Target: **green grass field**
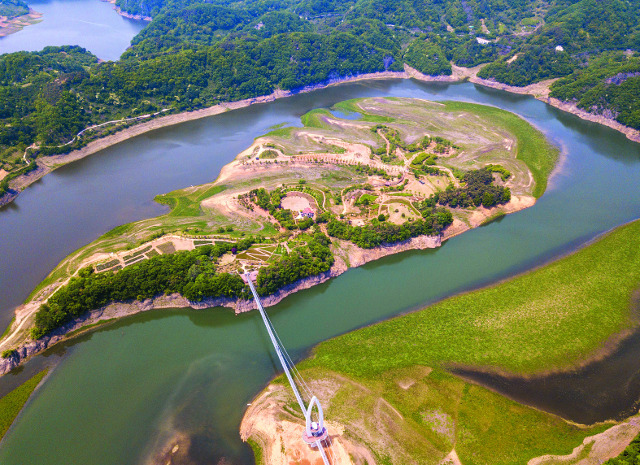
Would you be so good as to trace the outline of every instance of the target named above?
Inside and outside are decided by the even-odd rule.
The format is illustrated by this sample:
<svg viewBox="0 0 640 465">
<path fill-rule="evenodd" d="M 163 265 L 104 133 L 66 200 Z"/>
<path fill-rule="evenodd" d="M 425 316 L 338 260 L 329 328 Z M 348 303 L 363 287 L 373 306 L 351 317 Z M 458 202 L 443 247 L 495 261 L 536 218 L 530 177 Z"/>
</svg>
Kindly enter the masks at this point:
<svg viewBox="0 0 640 465">
<path fill-rule="evenodd" d="M 637 320 L 631 309 L 632 293 L 640 287 L 640 220 L 609 233 L 600 240 L 562 259 L 498 285 L 447 299 L 426 309 L 371 326 L 323 343 L 318 348 L 313 363 L 329 366 L 341 372 L 360 377 L 372 378 L 389 369 L 424 364 L 452 362 L 480 366 L 490 366 L 517 373 L 528 373 L 572 366 L 600 348 L 611 335 L 635 325 Z"/>
<path fill-rule="evenodd" d="M 640 288 L 640 220 L 621 227 L 581 250 L 540 268 L 491 287 L 453 297 L 419 311 L 361 329 L 322 343 L 315 349 L 312 357 L 299 365 L 305 379 L 333 381 L 336 387 L 326 415 L 345 424 L 353 436 L 362 438 L 362 426 L 371 421 L 371 427 L 391 421 L 386 436 L 368 436 L 368 443 L 383 463 L 436 463 L 454 447 L 464 464 L 518 464 L 543 454 L 567 454 L 587 436 L 603 430 L 608 426 L 579 427 L 556 417 L 516 403 L 484 388 L 470 384 L 448 373 L 446 368 L 452 364 L 487 367 L 518 374 L 527 374 L 572 367 L 594 355 L 610 337 L 637 324 L 633 296 Z M 383 414 L 380 405 L 385 405 L 399 414 Z"/>
<path fill-rule="evenodd" d="M 4 436 L 15 419 L 37 386 L 47 373 L 48 370 L 44 370 L 39 373 L 0 399 L 0 439 Z"/>
<path fill-rule="evenodd" d="M 448 110 L 470 111 L 481 116 L 488 122 L 504 127 L 517 137 L 517 158 L 523 161 L 531 171 L 535 180 L 534 197 L 539 198 L 545 192 L 549 176 L 555 167 L 558 159 L 558 149 L 551 144 L 540 131 L 518 116 L 504 110 L 488 106 L 461 102 L 444 102 Z"/>
</svg>

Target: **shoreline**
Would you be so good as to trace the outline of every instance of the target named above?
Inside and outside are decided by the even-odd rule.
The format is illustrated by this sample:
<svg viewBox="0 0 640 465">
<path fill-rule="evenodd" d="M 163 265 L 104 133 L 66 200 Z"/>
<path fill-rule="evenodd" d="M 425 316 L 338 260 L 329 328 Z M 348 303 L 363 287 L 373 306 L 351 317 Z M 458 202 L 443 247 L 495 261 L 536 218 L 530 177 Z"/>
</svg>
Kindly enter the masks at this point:
<svg viewBox="0 0 640 465">
<path fill-rule="evenodd" d="M 30 8 L 29 9 L 28 13 L 8 19 L 10 18 L 4 16 L 0 16 L 0 38 L 19 32 L 26 27 L 39 23 L 44 15 Z"/>
<path fill-rule="evenodd" d="M 211 116 L 257 104 L 268 103 L 279 99 L 323 89 L 347 83 L 369 80 L 402 79 L 414 79 L 424 82 L 458 83 L 468 81 L 474 84 L 507 92 L 531 96 L 562 111 L 568 112 L 582 119 L 604 125 L 625 134 L 628 139 L 640 143 L 640 132 L 615 121 L 579 109 L 576 105 L 549 97 L 549 85 L 553 80 L 545 81 L 520 88 L 476 77 L 477 73 L 482 67 L 468 68 L 453 66 L 452 76 L 431 76 L 425 75 L 405 64 L 404 71 L 388 71 L 351 76 L 324 83 L 308 86 L 292 91 L 275 90 L 272 94 L 230 102 L 224 102 L 207 108 L 163 116 L 126 128 L 111 135 L 91 141 L 85 146 L 69 153 L 44 157 L 37 159 L 37 169 L 29 173 L 17 177 L 9 183 L 10 191 L 0 197 L 0 207 L 9 204 L 26 188 L 47 174 L 62 166 L 84 158 L 112 146 L 151 131 Z"/>
<path fill-rule="evenodd" d="M 150 22 L 154 18 L 140 15 L 134 15 L 127 12 L 123 11 L 120 7 L 116 6 L 116 0 L 100 0 L 112 4 L 115 12 L 119 15 L 126 18 L 136 20 L 140 20 Z"/>
<path fill-rule="evenodd" d="M 15 349 L 15 354 L 8 358 L 0 358 L 0 377 L 26 362 L 31 357 L 40 353 L 58 343 L 69 339 L 68 334 L 74 332 L 73 337 L 84 327 L 104 321 L 128 316 L 147 311 L 171 308 L 190 308 L 196 310 L 218 307 L 232 308 L 237 315 L 256 309 L 255 301 L 223 297 L 211 298 L 198 302 L 189 300 L 177 293 L 166 296 L 162 295 L 142 301 L 124 302 L 116 302 L 90 312 L 66 324 L 62 327 L 39 339 L 22 344 Z M 372 249 L 362 249 L 345 241 L 333 238 L 339 245 L 340 250 L 347 251 L 347 259 L 336 252 L 336 261 L 329 271 L 302 279 L 282 288 L 275 293 L 261 299 L 264 307 L 274 306 L 290 295 L 323 283 L 342 274 L 351 268 L 355 268 L 387 256 L 411 250 L 421 250 L 440 247 L 442 243 L 442 236 L 420 236 L 392 245 L 385 245 Z M 34 301 L 16 308 L 16 315 L 33 305 Z M 15 319 L 24 321 L 25 317 Z M 41 302 L 36 302 L 38 308 Z"/>
<path fill-rule="evenodd" d="M 508 85 L 501 83 L 480 78 L 475 75 L 469 79 L 470 82 L 478 85 L 511 93 L 523 95 L 530 95 L 539 100 L 551 106 L 560 110 L 577 116 L 581 119 L 603 125 L 622 133 L 630 140 L 636 142 L 640 143 L 640 131 L 624 125 L 612 119 L 599 115 L 593 114 L 579 108 L 573 103 L 562 101 L 549 95 L 550 91 L 549 86 L 558 79 L 552 79 L 533 84 L 523 87 L 517 87 Z"/>
</svg>

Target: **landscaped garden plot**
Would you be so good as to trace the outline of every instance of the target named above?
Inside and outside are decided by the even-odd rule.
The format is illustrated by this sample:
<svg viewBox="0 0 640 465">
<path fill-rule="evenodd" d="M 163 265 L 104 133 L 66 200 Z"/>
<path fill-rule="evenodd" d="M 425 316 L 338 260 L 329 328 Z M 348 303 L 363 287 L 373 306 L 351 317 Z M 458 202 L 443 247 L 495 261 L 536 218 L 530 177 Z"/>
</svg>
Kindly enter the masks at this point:
<svg viewBox="0 0 640 465">
<path fill-rule="evenodd" d="M 276 245 L 256 245 L 237 255 L 237 259 L 244 260 L 251 260 L 267 262 L 269 259 L 276 250 Z"/>
<path fill-rule="evenodd" d="M 158 245 L 157 248 L 161 253 L 166 254 L 170 254 L 175 252 L 176 251 L 175 247 L 172 242 L 165 242 L 165 243 Z"/>
<path fill-rule="evenodd" d="M 100 272 L 113 267 L 114 266 L 120 263 L 120 259 L 114 259 L 105 263 L 99 264 L 95 266 L 95 271 Z"/>
</svg>

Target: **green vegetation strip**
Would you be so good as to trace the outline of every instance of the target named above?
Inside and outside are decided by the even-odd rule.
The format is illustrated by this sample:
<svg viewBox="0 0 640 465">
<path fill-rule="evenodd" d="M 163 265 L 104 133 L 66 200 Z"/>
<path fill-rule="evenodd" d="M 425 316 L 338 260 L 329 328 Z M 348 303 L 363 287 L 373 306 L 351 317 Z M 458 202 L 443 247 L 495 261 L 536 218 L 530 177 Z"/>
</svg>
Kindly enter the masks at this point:
<svg viewBox="0 0 640 465">
<path fill-rule="evenodd" d="M 640 287 L 640 220 L 613 231 L 595 243 L 565 258 L 499 285 L 451 298 L 420 311 L 360 330 L 321 344 L 318 348 L 314 363 L 329 366 L 342 372 L 362 377 L 373 377 L 385 370 L 421 364 L 453 362 L 479 366 L 490 366 L 518 373 L 527 373 L 571 366 L 596 350 L 612 335 L 633 325 L 635 321 L 630 308 L 633 292 Z"/>
<path fill-rule="evenodd" d="M 9 324 L 5 329 L 3 333 L 0 337 L 0 339 L 2 339 L 9 334 L 13 325 L 15 321 L 15 315 L 11 320 Z"/>
<path fill-rule="evenodd" d="M 468 383 L 448 373 L 447 368 L 453 364 L 494 368 L 517 374 L 525 374 L 569 368 L 593 355 L 612 336 L 637 324 L 632 297 L 640 286 L 640 220 L 609 233 L 596 242 L 564 258 L 495 286 L 450 298 L 420 311 L 367 327 L 322 343 L 314 350 L 314 357 L 299 365 L 306 379 L 332 381 L 338 385 L 326 415 L 347 426 L 356 437 L 362 421 L 371 423 L 367 431 L 374 431 L 383 420 L 375 416 L 385 402 L 394 410 L 383 421 L 392 423 L 383 435 L 370 437 L 372 447 L 384 464 L 386 453 L 391 463 L 437 463 L 454 447 L 464 464 L 519 464 L 544 454 L 567 454 L 586 437 L 606 429 L 607 425 L 582 428 L 554 416 L 519 404 L 479 386 Z M 373 418 L 364 418 L 362 412 L 373 412 Z M 403 444 L 399 447 L 384 447 L 392 443 Z"/>
<path fill-rule="evenodd" d="M 48 369 L 45 369 L 0 399 L 0 439 L 4 436 L 15 419 L 35 389 L 47 373 Z"/>
<path fill-rule="evenodd" d="M 155 196 L 155 201 L 162 204 L 168 205 L 171 209 L 168 215 L 172 217 L 193 216 L 199 216 L 203 214 L 200 208 L 200 202 L 208 198 L 223 191 L 228 187 L 216 185 L 216 186 L 205 185 L 194 189 L 193 191 L 187 191 L 186 195 L 184 190 L 178 190 L 162 195 Z"/>
<path fill-rule="evenodd" d="M 541 132 L 520 117 L 501 109 L 482 105 L 459 102 L 446 102 L 446 108 L 451 111 L 471 111 L 475 114 L 482 117 L 488 124 L 495 124 L 503 127 L 517 136 L 517 159 L 522 160 L 532 172 L 535 183 L 533 194 L 537 199 L 545 192 L 548 179 L 556 164 L 560 151 L 550 143 Z"/>
<path fill-rule="evenodd" d="M 258 465 L 262 465 L 263 463 L 263 451 L 261 446 L 255 441 L 251 439 L 248 439 L 247 442 L 251 448 L 254 454 L 255 462 Z"/>
</svg>

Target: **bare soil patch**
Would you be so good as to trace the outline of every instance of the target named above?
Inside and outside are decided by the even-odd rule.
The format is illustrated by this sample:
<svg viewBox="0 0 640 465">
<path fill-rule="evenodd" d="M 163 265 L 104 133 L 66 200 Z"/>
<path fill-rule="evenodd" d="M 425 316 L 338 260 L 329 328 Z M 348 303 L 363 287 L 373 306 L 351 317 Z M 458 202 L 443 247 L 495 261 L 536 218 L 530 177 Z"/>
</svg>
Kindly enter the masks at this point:
<svg viewBox="0 0 640 465">
<path fill-rule="evenodd" d="M 311 205 L 308 199 L 304 197 L 297 194 L 290 194 L 281 200 L 281 204 L 284 209 L 288 209 L 294 211 L 301 211 L 307 208 L 311 208 Z"/>
<path fill-rule="evenodd" d="M 576 447 L 571 454 L 563 455 L 545 455 L 530 460 L 527 465 L 558 465 L 562 464 L 583 465 L 600 465 L 610 459 L 618 456 L 631 442 L 640 432 L 640 418 L 636 415 L 623 423 L 616 425 L 599 434 L 585 438 L 582 444 Z"/>
</svg>

